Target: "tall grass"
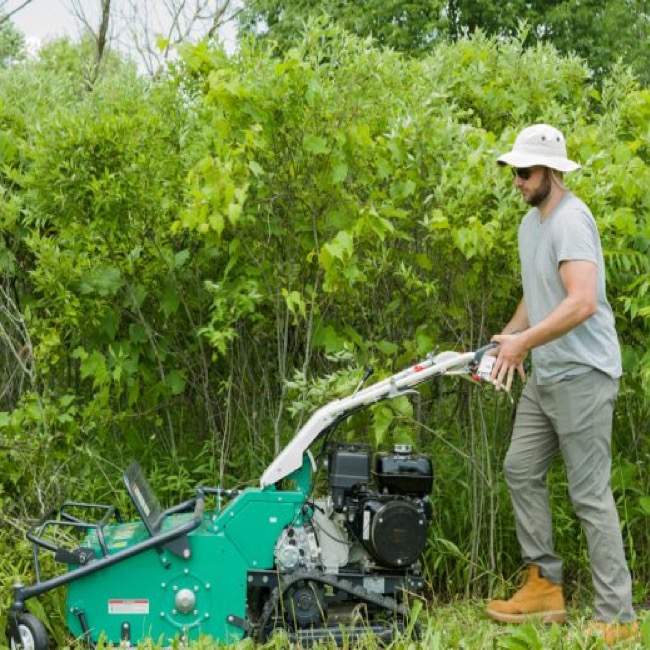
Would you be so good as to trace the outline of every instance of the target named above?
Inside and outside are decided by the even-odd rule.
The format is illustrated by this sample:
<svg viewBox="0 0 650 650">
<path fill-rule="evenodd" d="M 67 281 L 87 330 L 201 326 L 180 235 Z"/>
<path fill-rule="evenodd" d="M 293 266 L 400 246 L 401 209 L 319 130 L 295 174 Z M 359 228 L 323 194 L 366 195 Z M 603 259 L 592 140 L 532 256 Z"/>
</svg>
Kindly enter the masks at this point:
<svg viewBox="0 0 650 650">
<path fill-rule="evenodd" d="M 446 650 L 455 649 L 478 650 L 488 649 L 499 650 L 599 650 L 607 647 L 602 639 L 588 633 L 589 613 L 588 609 L 573 609 L 570 613 L 570 622 L 563 625 L 526 624 L 521 626 L 503 626 L 485 619 L 482 603 L 474 601 L 458 603 L 422 610 L 420 617 L 422 624 L 421 636 L 419 640 L 397 636 L 388 646 L 391 650 L 413 650 L 420 647 L 429 650 Z M 639 616 L 640 635 L 637 639 L 619 642 L 616 647 L 622 650 L 642 650 L 650 647 L 650 612 L 644 611 Z M 228 646 L 233 650 L 278 650 L 290 647 L 289 638 L 280 631 L 265 645 L 256 645 L 250 638 Z M 344 642 L 343 648 L 375 650 L 383 646 L 369 633 L 358 640 Z M 227 646 L 206 638 L 191 643 L 185 647 L 189 650 L 210 650 Z M 138 650 L 162 650 L 163 645 L 152 640 L 146 640 L 138 644 Z M 328 650 L 338 647 L 333 642 L 320 644 L 314 647 Z M 80 650 L 82 646 L 72 642 L 61 650 Z M 99 642 L 96 650 L 106 650 L 112 647 Z M 181 648 L 178 643 L 172 648 Z"/>
</svg>

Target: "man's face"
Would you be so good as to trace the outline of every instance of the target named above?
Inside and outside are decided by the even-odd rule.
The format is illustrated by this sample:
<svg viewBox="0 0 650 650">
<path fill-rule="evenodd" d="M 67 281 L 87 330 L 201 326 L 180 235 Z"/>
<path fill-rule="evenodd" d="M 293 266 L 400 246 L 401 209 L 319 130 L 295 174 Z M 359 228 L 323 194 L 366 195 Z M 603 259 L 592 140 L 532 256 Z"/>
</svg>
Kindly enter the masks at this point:
<svg viewBox="0 0 650 650">
<path fill-rule="evenodd" d="M 551 192 L 551 178 L 548 168 L 536 166 L 527 168 L 513 168 L 514 182 L 526 203 L 534 207 L 542 205 L 548 198 Z"/>
</svg>

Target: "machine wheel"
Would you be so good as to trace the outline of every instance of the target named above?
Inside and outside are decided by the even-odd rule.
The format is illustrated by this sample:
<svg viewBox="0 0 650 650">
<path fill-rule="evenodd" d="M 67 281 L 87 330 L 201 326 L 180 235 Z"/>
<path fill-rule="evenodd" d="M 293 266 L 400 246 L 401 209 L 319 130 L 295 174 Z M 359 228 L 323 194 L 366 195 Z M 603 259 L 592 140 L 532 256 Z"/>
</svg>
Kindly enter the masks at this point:
<svg viewBox="0 0 650 650">
<path fill-rule="evenodd" d="M 18 618 L 18 629 L 20 637 L 19 639 L 12 637 L 10 639 L 10 646 L 11 650 L 48 650 L 49 645 L 47 632 L 45 627 L 41 621 L 30 613 L 23 613 Z"/>
<path fill-rule="evenodd" d="M 301 629 L 313 627 L 321 627 L 327 619 L 327 605 L 323 588 L 316 583 L 309 581 L 302 581 L 290 589 L 287 596 L 288 604 L 288 611 L 284 613 L 287 624 L 294 629 Z"/>
</svg>

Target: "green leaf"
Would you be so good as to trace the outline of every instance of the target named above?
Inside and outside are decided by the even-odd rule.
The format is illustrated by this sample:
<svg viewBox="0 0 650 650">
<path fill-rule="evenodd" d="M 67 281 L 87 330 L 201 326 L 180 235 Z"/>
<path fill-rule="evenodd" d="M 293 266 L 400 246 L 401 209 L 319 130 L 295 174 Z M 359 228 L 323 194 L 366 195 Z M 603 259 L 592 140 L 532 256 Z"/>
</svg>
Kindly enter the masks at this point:
<svg viewBox="0 0 650 650">
<path fill-rule="evenodd" d="M 500 647 L 512 650 L 543 650 L 544 644 L 536 628 L 530 624 L 526 624 L 516 628 L 507 636 L 500 641 Z"/>
<path fill-rule="evenodd" d="M 223 215 L 219 212 L 213 212 L 208 219 L 208 223 L 211 230 L 213 230 L 219 237 L 222 234 L 225 226 L 225 221 Z"/>
<path fill-rule="evenodd" d="M 44 606 L 37 599 L 33 598 L 27 601 L 27 607 L 28 611 L 41 621 L 49 631 L 50 633 L 54 633 L 54 628 L 53 630 L 52 624 Z"/>
<path fill-rule="evenodd" d="M 141 344 L 147 342 L 149 337 L 148 336 L 147 330 L 143 325 L 136 323 L 129 325 L 129 338 L 132 343 L 137 344 Z"/>
<path fill-rule="evenodd" d="M 300 315 L 302 318 L 306 317 L 306 304 L 302 296 L 299 292 L 295 291 L 290 292 L 283 288 L 281 292 L 284 298 L 288 309 L 295 316 Z"/>
<path fill-rule="evenodd" d="M 380 446 L 385 441 L 386 435 L 395 417 L 393 410 L 387 405 L 383 404 L 373 409 L 373 428 L 376 445 Z"/>
<path fill-rule="evenodd" d="M 190 256 L 189 250 L 185 249 L 178 252 L 174 255 L 174 264 L 175 268 L 179 268 L 185 265 L 185 263 L 189 260 Z"/>
<path fill-rule="evenodd" d="M 243 210 L 243 207 L 241 203 L 230 203 L 227 209 L 228 219 L 232 225 L 236 225 L 240 218 Z"/>
<path fill-rule="evenodd" d="M 85 294 L 95 292 L 104 297 L 113 295 L 120 289 L 123 284 L 122 273 L 118 268 L 111 266 L 101 266 L 92 269 L 86 274 L 81 286 L 81 293 Z"/>
<path fill-rule="evenodd" d="M 174 285 L 167 284 L 164 289 L 163 294 L 161 298 L 160 305 L 164 315 L 168 317 L 177 312 L 180 304 L 180 298 Z"/>
<path fill-rule="evenodd" d="M 183 393 L 185 389 L 186 382 L 185 378 L 181 372 L 174 370 L 167 375 L 165 382 L 170 391 L 172 395 L 179 395 Z"/>
<path fill-rule="evenodd" d="M 650 515 L 650 496 L 642 496 L 640 497 L 639 498 L 639 505 L 641 509 L 646 515 Z"/>
<path fill-rule="evenodd" d="M 423 269 L 430 272 L 433 268 L 433 263 L 429 256 L 419 253 L 415 257 L 415 261 L 418 266 Z"/>
<path fill-rule="evenodd" d="M 72 404 L 75 400 L 77 396 L 68 394 L 64 395 L 59 398 L 59 404 L 62 408 L 66 408 Z"/>
<path fill-rule="evenodd" d="M 116 314 L 114 311 L 109 309 L 110 310 L 105 311 L 100 320 L 98 327 L 98 332 L 104 335 L 105 340 L 112 341 L 114 340 L 117 333 L 118 326 L 118 322 Z"/>
<path fill-rule="evenodd" d="M 264 175 L 264 170 L 260 164 L 253 160 L 248 161 L 248 166 L 252 173 L 258 178 Z"/>
<path fill-rule="evenodd" d="M 331 353 L 341 351 L 345 346 L 348 340 L 343 336 L 339 335 L 334 327 L 330 325 L 326 325 L 328 326 L 316 328 L 313 340 L 313 345 L 324 349 L 326 353 Z"/>
<path fill-rule="evenodd" d="M 15 159 L 18 153 L 18 149 L 14 138 L 10 137 L 5 133 L 0 132 L 0 163 L 3 165 L 8 165 Z"/>
<path fill-rule="evenodd" d="M 348 231 L 340 231 L 333 239 L 322 247 L 321 254 L 321 258 L 324 252 L 326 257 L 328 256 L 334 260 L 346 261 L 352 256 L 354 245 L 353 237 Z"/>
<path fill-rule="evenodd" d="M 166 38 L 159 34 L 159 35 L 156 36 L 156 46 L 159 52 L 163 52 L 169 47 L 170 43 L 169 39 Z"/>
<path fill-rule="evenodd" d="M 383 180 L 389 178 L 393 171 L 393 167 L 391 163 L 387 160 L 380 157 L 376 162 L 377 171 L 378 179 Z"/>
<path fill-rule="evenodd" d="M 384 354 L 389 357 L 395 355 L 399 350 L 398 346 L 394 343 L 387 341 L 381 341 L 376 344 L 377 348 Z"/>
<path fill-rule="evenodd" d="M 104 356 L 98 351 L 94 351 L 82 360 L 80 367 L 80 374 L 83 379 L 91 377 L 95 379 L 95 385 L 99 385 L 107 381 L 109 377 Z"/>
<path fill-rule="evenodd" d="M 335 184 L 339 184 L 343 182 L 346 178 L 348 173 L 348 165 L 343 161 L 335 165 L 332 171 L 332 182 Z"/>
<path fill-rule="evenodd" d="M 303 149 L 307 152 L 316 155 L 321 155 L 329 153 L 329 147 L 326 139 L 320 136 L 313 135 L 309 135 L 304 138 L 303 145 Z"/>
<path fill-rule="evenodd" d="M 431 352 L 434 348 L 434 342 L 431 336 L 423 332 L 418 332 L 415 337 L 418 356 L 423 356 Z"/>
<path fill-rule="evenodd" d="M 406 198 L 410 196 L 415 192 L 416 186 L 415 182 L 409 179 L 405 180 L 399 180 L 394 182 L 391 186 L 391 195 L 395 198 Z"/>
<path fill-rule="evenodd" d="M 127 297 L 126 301 L 128 305 L 137 308 L 141 308 L 146 298 L 147 294 L 147 290 L 143 284 L 139 283 L 130 287 L 130 289 L 127 293 Z"/>
</svg>

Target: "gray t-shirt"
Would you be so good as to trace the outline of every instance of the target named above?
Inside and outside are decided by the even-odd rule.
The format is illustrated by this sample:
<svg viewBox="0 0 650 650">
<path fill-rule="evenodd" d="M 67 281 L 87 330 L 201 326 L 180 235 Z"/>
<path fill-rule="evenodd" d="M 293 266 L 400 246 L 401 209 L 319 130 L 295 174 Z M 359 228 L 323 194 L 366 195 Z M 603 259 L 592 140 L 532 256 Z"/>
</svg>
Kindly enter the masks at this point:
<svg viewBox="0 0 650 650">
<path fill-rule="evenodd" d="M 588 206 L 568 191 L 548 218 L 542 222 L 538 208 L 530 210 L 520 224 L 518 237 L 524 298 L 531 327 L 546 318 L 567 295 L 559 271 L 560 262 L 581 260 L 594 262 L 597 266 L 597 310 L 595 314 L 560 338 L 533 349 L 533 366 L 539 385 L 555 383 L 567 377 L 583 374 L 595 368 L 614 378 L 622 376 L 621 355 L 612 311 L 606 297 L 604 262 L 597 226 Z"/>
</svg>

